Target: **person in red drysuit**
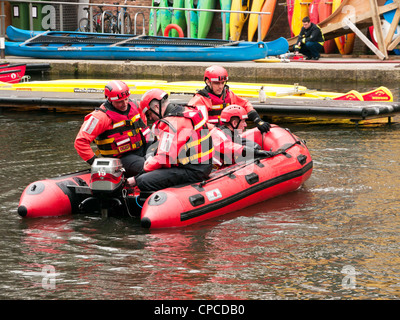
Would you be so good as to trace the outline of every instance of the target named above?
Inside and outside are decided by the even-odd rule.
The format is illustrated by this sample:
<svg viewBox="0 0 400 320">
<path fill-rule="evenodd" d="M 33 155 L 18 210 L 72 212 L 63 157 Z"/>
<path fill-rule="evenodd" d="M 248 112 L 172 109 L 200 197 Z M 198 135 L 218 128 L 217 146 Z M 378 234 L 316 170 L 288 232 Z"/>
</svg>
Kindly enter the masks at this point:
<svg viewBox="0 0 400 320">
<path fill-rule="evenodd" d="M 167 93 L 160 89 L 153 89 L 148 91 L 143 95 L 140 103 L 140 107 L 143 113 L 147 115 L 154 123 L 152 130 L 158 141 L 157 149 L 152 157 L 149 157 L 144 164 L 144 173 L 128 179 L 128 183 L 131 187 L 136 185 L 141 191 L 154 191 L 181 184 L 198 182 L 207 179 L 212 169 L 212 159 L 214 152 L 212 140 L 204 115 L 197 108 L 193 107 L 178 105 L 169 102 Z"/>
<path fill-rule="evenodd" d="M 203 112 L 208 118 L 208 123 L 215 125 L 220 124 L 220 116 L 223 109 L 228 106 L 234 104 L 243 107 L 246 111 L 249 120 L 254 122 L 254 123 L 261 132 L 268 132 L 270 128 L 270 124 L 262 120 L 257 111 L 253 107 L 251 103 L 247 100 L 238 96 L 230 90 L 226 83 L 228 80 L 228 74 L 225 68 L 214 64 L 206 69 L 204 75 L 204 80 L 206 84 L 205 88 L 197 92 L 189 102 L 188 105 L 195 106 Z"/>
<path fill-rule="evenodd" d="M 123 81 L 113 80 L 106 85 L 104 91 L 106 100 L 101 106 L 86 116 L 82 125 L 76 137 L 74 145 L 80 157 L 89 164 L 91 165 L 96 157 L 100 155 L 104 157 L 119 157 L 125 170 L 126 177 L 134 176 L 142 171 L 145 159 L 146 148 L 150 144 L 151 138 L 151 132 L 147 125 L 147 120 L 143 113 L 141 113 L 137 104 L 129 99 L 130 95 L 129 87 Z M 91 147 L 91 142 L 95 142 L 98 150 L 94 153 Z"/>
<path fill-rule="evenodd" d="M 269 157 L 270 153 L 264 150 L 260 150 L 260 146 L 252 141 L 242 138 L 241 135 L 247 126 L 246 122 L 247 116 L 246 110 L 240 106 L 236 105 L 230 105 L 222 110 L 220 117 L 220 124 L 219 124 L 211 129 L 211 133 L 214 145 L 215 152 L 213 161 L 217 168 L 246 160 L 263 157 Z"/>
</svg>

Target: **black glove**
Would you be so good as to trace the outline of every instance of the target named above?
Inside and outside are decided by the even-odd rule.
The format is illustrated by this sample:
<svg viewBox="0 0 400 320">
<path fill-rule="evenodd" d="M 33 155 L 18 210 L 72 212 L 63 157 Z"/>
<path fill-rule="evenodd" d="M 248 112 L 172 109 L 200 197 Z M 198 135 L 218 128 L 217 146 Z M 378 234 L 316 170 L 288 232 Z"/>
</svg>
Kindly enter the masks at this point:
<svg viewBox="0 0 400 320">
<path fill-rule="evenodd" d="M 269 123 L 262 120 L 258 114 L 256 110 L 253 110 L 248 113 L 248 119 L 254 122 L 258 129 L 263 133 L 269 132 L 270 128 L 271 127 Z"/>
<path fill-rule="evenodd" d="M 89 165 L 92 165 L 96 158 L 97 158 L 95 154 L 92 158 L 86 161 Z"/>
<path fill-rule="evenodd" d="M 264 150 L 255 149 L 245 146 L 243 149 L 242 153 L 242 157 L 250 157 L 254 156 L 254 158 L 269 158 L 274 156 L 275 155 L 273 152 Z"/>
<path fill-rule="evenodd" d="M 258 158 L 269 158 L 274 156 L 274 153 L 269 151 L 263 150 L 254 150 L 254 156 Z"/>
</svg>

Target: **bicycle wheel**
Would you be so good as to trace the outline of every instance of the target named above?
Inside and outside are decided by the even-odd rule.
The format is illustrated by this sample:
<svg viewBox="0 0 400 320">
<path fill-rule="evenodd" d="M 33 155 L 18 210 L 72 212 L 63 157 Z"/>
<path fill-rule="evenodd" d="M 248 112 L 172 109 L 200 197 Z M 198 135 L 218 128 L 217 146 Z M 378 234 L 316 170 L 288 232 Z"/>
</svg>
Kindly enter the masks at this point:
<svg viewBox="0 0 400 320">
<path fill-rule="evenodd" d="M 132 23 L 130 15 L 127 13 L 124 14 L 123 22 L 123 26 L 124 26 L 123 30 L 125 34 L 131 34 L 132 32 Z M 119 33 L 122 33 L 121 30 L 123 28 L 119 28 Z"/>
<path fill-rule="evenodd" d="M 81 32 L 88 32 L 90 31 L 90 27 L 89 20 L 88 18 L 83 18 L 79 20 L 78 26 L 78 30 Z"/>
<path fill-rule="evenodd" d="M 101 19 L 102 17 L 101 13 L 98 13 L 93 16 L 94 29 L 93 31 L 95 32 L 100 33 L 102 32 L 102 23 Z"/>
<path fill-rule="evenodd" d="M 103 29 L 104 33 L 113 33 L 112 28 L 113 30 L 113 25 L 114 23 L 112 19 L 113 15 L 108 12 L 105 12 L 104 19 L 104 27 Z M 100 31 L 99 31 L 100 33 L 102 29 L 101 26 L 101 18 L 100 21 Z"/>
<path fill-rule="evenodd" d="M 119 33 L 118 26 L 118 20 L 116 16 L 111 16 L 110 19 L 110 33 Z"/>
</svg>

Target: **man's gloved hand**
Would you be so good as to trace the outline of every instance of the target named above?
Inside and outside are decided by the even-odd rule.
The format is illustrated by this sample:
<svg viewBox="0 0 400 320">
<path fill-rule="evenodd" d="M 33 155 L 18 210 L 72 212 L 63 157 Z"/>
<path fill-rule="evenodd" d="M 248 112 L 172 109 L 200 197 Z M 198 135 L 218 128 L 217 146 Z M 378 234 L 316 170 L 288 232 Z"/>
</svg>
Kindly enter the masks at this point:
<svg viewBox="0 0 400 320">
<path fill-rule="evenodd" d="M 275 154 L 274 152 L 263 150 L 255 149 L 245 146 L 243 149 L 242 153 L 242 157 L 246 157 L 248 159 L 252 157 L 257 158 L 269 158 L 274 156 Z"/>
<path fill-rule="evenodd" d="M 95 154 L 92 158 L 86 161 L 89 165 L 92 165 L 96 158 L 97 158 Z"/>
<path fill-rule="evenodd" d="M 257 127 L 260 131 L 260 132 L 265 133 L 270 131 L 270 127 L 271 127 L 269 123 L 264 121 L 260 119 L 258 120 L 260 121 L 255 122 L 255 123 Z"/>
<path fill-rule="evenodd" d="M 254 150 L 254 156 L 258 158 L 269 158 L 274 156 L 274 153 L 269 151 L 263 150 Z"/>
<path fill-rule="evenodd" d="M 254 122 L 258 129 L 263 133 L 269 132 L 270 128 L 271 127 L 269 123 L 262 120 L 258 114 L 256 110 L 253 110 L 248 113 L 248 119 Z"/>
</svg>

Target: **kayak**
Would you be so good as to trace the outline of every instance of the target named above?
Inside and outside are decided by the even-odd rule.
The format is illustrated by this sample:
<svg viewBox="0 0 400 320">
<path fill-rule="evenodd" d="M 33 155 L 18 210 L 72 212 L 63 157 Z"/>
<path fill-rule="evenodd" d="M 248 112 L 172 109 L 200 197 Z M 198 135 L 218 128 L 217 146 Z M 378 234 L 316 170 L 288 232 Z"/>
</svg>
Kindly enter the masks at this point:
<svg viewBox="0 0 400 320">
<path fill-rule="evenodd" d="M 296 84 L 292 85 L 265 83 L 250 83 L 230 81 L 228 84 L 230 89 L 236 94 L 242 97 L 249 98 L 255 98 L 259 97 L 261 87 L 268 98 L 299 98 L 320 99 L 347 100 L 370 101 L 385 101 L 389 102 L 393 101 L 393 94 L 389 89 L 383 86 L 373 89 L 367 92 L 359 92 L 352 90 L 346 93 L 331 92 L 327 91 L 309 90 L 307 87 Z M 89 79 L 63 79 L 61 80 L 35 81 L 12 84 L 8 83 L 0 83 L 0 90 L 30 91 L 53 92 L 82 93 L 103 93 L 105 85 L 111 80 Z M 204 82 L 198 81 L 175 81 L 169 82 L 162 80 L 136 80 L 122 79 L 130 88 L 132 94 L 143 94 L 153 88 L 159 88 L 170 94 L 193 94 L 198 90 L 204 88 Z"/>
<path fill-rule="evenodd" d="M 123 214 L 140 218 L 141 227 L 155 229 L 187 226 L 223 215 L 298 189 L 311 177 L 313 162 L 305 142 L 286 129 L 272 124 L 270 132 L 262 135 L 258 129 L 247 130 L 242 136 L 257 143 L 265 150 L 272 151 L 269 158 L 254 158 L 213 171 L 208 180 L 188 185 L 175 186 L 144 195 L 137 188 L 131 189 L 125 186 L 120 164 L 116 164 L 120 159 L 104 158 L 97 158 L 91 169 L 57 177 L 40 180 L 29 184 L 22 193 L 17 211 L 21 217 L 28 218 L 50 217 L 84 213 Z"/>
</svg>

